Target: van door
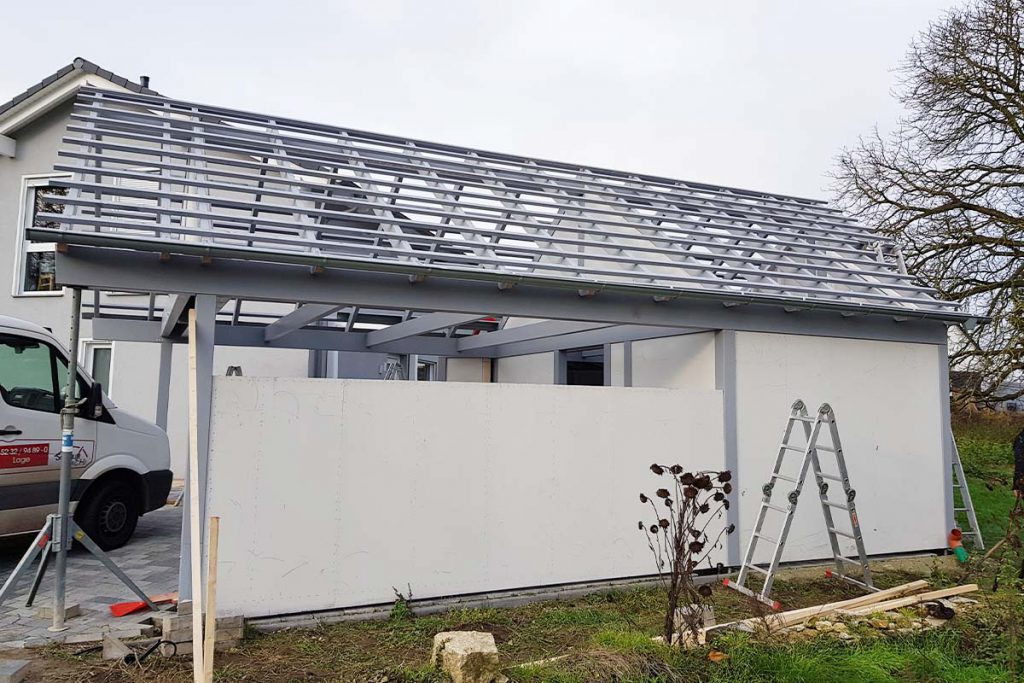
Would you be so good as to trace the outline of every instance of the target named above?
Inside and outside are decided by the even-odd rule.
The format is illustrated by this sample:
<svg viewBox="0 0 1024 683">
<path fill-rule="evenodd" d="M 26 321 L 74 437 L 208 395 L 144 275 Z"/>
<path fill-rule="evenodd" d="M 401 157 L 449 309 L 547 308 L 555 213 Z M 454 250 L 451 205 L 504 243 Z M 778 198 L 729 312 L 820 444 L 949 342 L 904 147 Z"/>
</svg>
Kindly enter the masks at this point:
<svg viewBox="0 0 1024 683">
<path fill-rule="evenodd" d="M 0 333 L 0 535 L 30 532 L 40 529 L 47 515 L 56 511 L 59 486 L 60 452 L 60 411 L 67 379 L 67 362 L 63 354 L 45 339 L 26 334 Z M 72 474 L 73 482 L 96 457 L 96 423 L 82 418 L 75 418 L 75 446 Z M 78 396 L 85 395 L 86 385 L 79 375 Z M 72 501 L 76 500 L 75 489 L 81 487 L 72 486 Z"/>
</svg>

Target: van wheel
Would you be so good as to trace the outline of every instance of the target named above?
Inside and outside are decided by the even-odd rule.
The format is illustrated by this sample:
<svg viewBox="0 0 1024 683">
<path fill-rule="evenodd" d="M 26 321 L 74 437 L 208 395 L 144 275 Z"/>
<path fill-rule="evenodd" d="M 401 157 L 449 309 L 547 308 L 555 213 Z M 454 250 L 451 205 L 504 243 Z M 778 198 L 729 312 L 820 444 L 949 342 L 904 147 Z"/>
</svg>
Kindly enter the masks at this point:
<svg viewBox="0 0 1024 683">
<path fill-rule="evenodd" d="M 114 478 L 101 482 L 87 491 L 85 499 L 79 505 L 75 514 L 76 521 L 89 537 L 101 548 L 107 551 L 122 547 L 132 537 L 138 521 L 138 508 L 137 493 L 129 483 Z"/>
</svg>

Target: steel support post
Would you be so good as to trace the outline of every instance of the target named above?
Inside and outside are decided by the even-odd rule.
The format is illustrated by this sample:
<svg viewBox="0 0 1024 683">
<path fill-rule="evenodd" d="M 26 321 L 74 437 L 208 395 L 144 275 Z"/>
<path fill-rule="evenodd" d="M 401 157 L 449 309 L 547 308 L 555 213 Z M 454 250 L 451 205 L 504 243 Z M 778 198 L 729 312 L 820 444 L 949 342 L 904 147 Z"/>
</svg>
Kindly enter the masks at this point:
<svg viewBox="0 0 1024 683">
<path fill-rule="evenodd" d="M 167 430 L 170 392 L 170 382 L 173 359 L 174 343 L 168 340 L 160 342 L 160 354 L 157 389 L 155 423 L 162 429 Z"/>
<path fill-rule="evenodd" d="M 945 495 L 945 530 L 956 528 L 955 505 L 955 499 L 953 491 L 953 449 L 951 421 L 948 349 L 947 344 L 942 344 L 937 347 L 939 382 L 939 405 L 941 452 L 943 463 L 943 488 Z M 963 481 L 960 485 L 967 486 L 967 482 Z"/>
<path fill-rule="evenodd" d="M 740 474 L 738 464 L 737 418 L 737 383 L 736 330 L 718 330 L 715 335 L 715 367 L 716 389 L 722 392 L 723 410 L 723 437 L 725 469 L 732 473 L 732 482 L 734 491 L 740 491 Z M 741 560 L 740 529 L 740 498 L 736 497 L 726 514 L 726 523 L 735 525 L 736 532 L 727 535 L 727 566 L 738 566 Z"/>
<path fill-rule="evenodd" d="M 74 421 L 78 410 L 77 381 L 78 354 L 80 331 L 81 289 L 72 288 L 68 369 L 64 406 L 60 414 L 62 440 L 60 452 L 60 470 L 58 510 L 54 520 L 53 540 L 57 545 L 57 555 L 55 563 L 55 581 L 52 624 L 49 630 L 57 632 L 65 630 L 65 613 L 67 554 L 71 541 L 70 506 L 72 463 L 74 452 Z"/>
<path fill-rule="evenodd" d="M 202 596 L 192 596 L 191 541 L 190 526 L 188 517 L 190 496 L 199 495 L 200 521 L 206 519 L 206 487 L 209 456 L 209 441 L 212 400 L 212 384 L 215 322 L 217 308 L 215 295 L 198 295 L 195 300 L 197 337 L 196 341 L 197 391 L 198 473 L 199 491 L 193 492 L 188 482 L 191 477 L 187 476 L 183 500 L 183 519 L 181 531 L 181 547 L 179 567 L 179 600 L 202 601 Z M 205 548 L 205 530 L 199 547 Z"/>
</svg>

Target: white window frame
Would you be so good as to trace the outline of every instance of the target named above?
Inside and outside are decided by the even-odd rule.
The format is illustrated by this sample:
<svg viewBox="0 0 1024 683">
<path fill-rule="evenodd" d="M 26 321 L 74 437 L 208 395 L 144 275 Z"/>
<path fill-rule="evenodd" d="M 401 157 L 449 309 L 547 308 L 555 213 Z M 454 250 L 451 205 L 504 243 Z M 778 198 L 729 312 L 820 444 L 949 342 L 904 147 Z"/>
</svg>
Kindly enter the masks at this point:
<svg viewBox="0 0 1024 683">
<path fill-rule="evenodd" d="M 26 233 L 34 216 L 35 188 L 47 186 L 52 179 L 69 178 L 70 174 L 33 174 L 22 176 L 21 192 L 14 253 L 16 258 L 12 291 L 13 297 L 50 297 L 63 296 L 65 288 L 46 291 L 24 291 L 24 273 L 28 252 L 56 252 L 56 242 L 31 242 L 26 239 Z"/>
<path fill-rule="evenodd" d="M 83 339 L 80 342 L 80 357 L 85 360 L 84 366 L 90 377 L 94 381 L 96 381 L 94 370 L 94 353 L 96 349 L 110 349 L 110 364 L 108 382 L 103 387 L 103 392 L 108 396 L 112 396 L 111 391 L 114 381 L 115 355 L 116 351 L 114 342 L 105 340 Z"/>
</svg>

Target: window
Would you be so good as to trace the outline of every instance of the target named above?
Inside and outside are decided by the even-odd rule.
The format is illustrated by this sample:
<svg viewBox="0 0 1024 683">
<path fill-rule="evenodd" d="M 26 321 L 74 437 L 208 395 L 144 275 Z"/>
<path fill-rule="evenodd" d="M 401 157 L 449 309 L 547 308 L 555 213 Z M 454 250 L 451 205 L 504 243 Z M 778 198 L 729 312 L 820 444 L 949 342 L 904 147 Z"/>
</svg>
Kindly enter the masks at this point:
<svg viewBox="0 0 1024 683">
<path fill-rule="evenodd" d="M 44 213 L 59 214 L 64 212 L 66 206 L 60 200 L 67 195 L 67 189 L 48 186 L 53 177 L 25 178 L 23 185 L 24 192 L 17 236 L 17 251 L 19 258 L 15 268 L 14 295 L 52 295 L 62 293 L 56 282 L 55 257 L 55 242 L 35 242 L 28 239 L 26 232 L 30 227 L 57 228 L 59 223 L 39 216 Z"/>
<path fill-rule="evenodd" d="M 57 413 L 63 405 L 62 395 L 67 382 L 67 364 L 65 359 L 55 352 L 53 348 L 43 342 L 29 338 L 10 335 L 0 335 L 0 398 L 9 405 L 25 409 Z M 79 379 L 78 391 L 80 396 L 85 395 L 85 384 Z"/>
<path fill-rule="evenodd" d="M 565 364 L 564 369 L 565 384 L 569 385 L 592 386 L 605 386 L 605 359 L 603 346 L 593 348 L 570 350 L 562 352 Z"/>
<path fill-rule="evenodd" d="M 101 384 L 105 393 L 111 395 L 111 379 L 113 344 L 108 342 L 84 341 L 84 345 L 86 365 L 87 369 L 95 381 Z"/>
<path fill-rule="evenodd" d="M 417 364 L 417 381 L 434 381 L 436 378 L 436 363 L 427 361 L 419 361 Z"/>
</svg>

